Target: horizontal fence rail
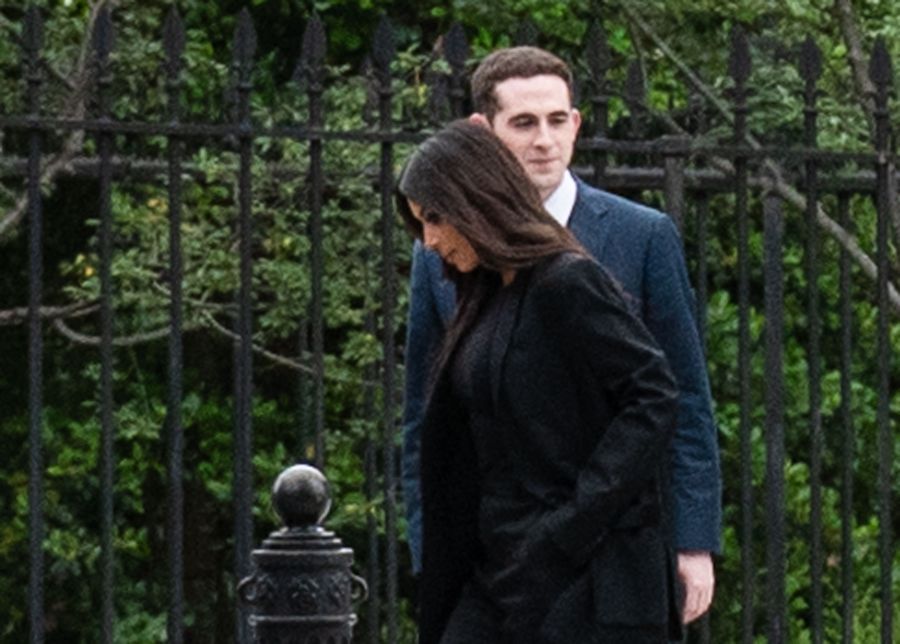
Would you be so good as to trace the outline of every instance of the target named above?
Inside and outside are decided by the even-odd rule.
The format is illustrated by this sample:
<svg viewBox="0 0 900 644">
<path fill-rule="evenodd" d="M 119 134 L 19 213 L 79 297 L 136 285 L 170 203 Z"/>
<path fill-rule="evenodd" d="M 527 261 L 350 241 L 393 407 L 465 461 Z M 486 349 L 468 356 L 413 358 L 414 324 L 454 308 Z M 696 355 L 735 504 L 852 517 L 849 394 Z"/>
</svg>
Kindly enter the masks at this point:
<svg viewBox="0 0 900 644">
<path fill-rule="evenodd" d="M 255 538 L 268 531 L 257 513 L 263 445 L 290 461 L 308 461 L 344 477 L 335 502 L 365 509 L 355 548 L 371 590 L 357 637 L 368 642 L 412 642 L 410 619 L 414 594 L 405 548 L 397 457 L 408 247 L 394 212 L 394 177 L 406 154 L 439 125 L 467 113 L 468 42 L 458 24 L 441 41 L 447 69 L 426 76 L 427 108 L 415 118 L 397 119 L 405 79 L 393 76 L 398 60 L 394 29 L 386 18 L 376 30 L 365 70 L 352 76 L 367 94 L 364 117 L 335 129 L 329 90 L 344 81 L 326 70 L 327 37 L 318 18 L 307 23 L 295 77 L 299 117 L 292 123 L 264 122 L 254 104 L 257 37 L 247 10 L 236 21 L 231 66 L 231 112 L 219 122 L 190 122 L 185 116 L 185 26 L 174 9 L 164 22 L 162 76 L 166 105 L 158 122 L 116 120 L 114 15 L 103 9 L 92 28 L 92 90 L 80 115 L 49 114 L 41 12 L 32 7 L 23 21 L 24 97 L 20 113 L 0 114 L 0 183 L 12 197 L 0 228 L 0 246 L 14 244 L 17 221 L 27 221 L 27 267 L 5 267 L 28 276 L 21 300 L 0 311 L 0 331 L 27 350 L 10 370 L 27 371 L 27 396 L 18 412 L 26 421 L 28 590 L 12 628 L 35 643 L 57 639 L 50 537 L 58 518 L 47 488 L 57 455 L 46 450 L 59 428 L 48 411 L 59 399 L 47 383 L 73 346 L 97 368 L 97 523 L 83 533 L 98 543 L 96 610 L 79 638 L 113 642 L 124 618 L 120 593 L 130 574 L 120 542 L 136 510 L 116 504 L 122 494 L 117 459 L 132 459 L 134 437 L 124 422 L 136 349 L 166 339 L 159 439 L 165 499 L 144 499 L 148 533 L 165 544 L 165 597 L 147 590 L 146 605 L 164 614 L 167 641 L 204 640 L 190 630 L 206 589 L 249 576 Z M 896 544 L 892 533 L 896 411 L 890 406 L 897 376 L 892 353 L 900 302 L 895 280 L 898 162 L 891 131 L 892 65 L 882 40 L 871 54 L 875 138 L 867 151 L 819 148 L 818 102 L 822 57 L 811 38 L 801 48 L 803 135 L 790 146 L 768 144 L 750 131 L 750 40 L 739 28 L 732 38 L 730 117 L 686 127 L 649 107 L 639 67 L 629 68 L 623 89 L 612 87 L 610 51 L 599 23 L 588 32 L 584 55 L 588 77 L 577 79 L 586 120 L 572 170 L 597 186 L 648 202 L 668 212 L 682 232 L 697 299 L 697 321 L 708 353 L 724 458 L 727 545 L 716 572 L 720 595 L 734 598 L 739 610 L 723 613 L 717 602 L 689 639 L 789 642 L 801 627 L 818 643 L 835 622 L 843 642 L 855 641 L 854 625 L 878 612 L 880 642 L 894 642 Z M 227 534 L 205 525 L 195 497 L 202 471 L 193 469 L 206 416 L 190 405 L 205 387 L 231 406 L 230 462 L 214 492 L 231 504 Z M 63 179 L 87 185 L 93 201 L 71 215 L 96 221 L 89 230 L 68 274 L 47 274 L 48 216 L 58 217 L 54 194 Z M 219 539 L 230 555 L 227 573 L 191 569 L 196 535 Z M 214 637 L 248 642 L 248 614 L 223 590 L 216 596 L 232 622 L 224 627 L 219 605 Z M 122 273 L 146 248 L 141 230 L 156 207 L 160 213 L 159 264 Z M 294 418 L 295 435 L 274 438 L 265 424 L 280 413 Z M 220 258 L 203 289 L 189 275 L 199 261 Z M 877 557 L 878 580 L 858 576 L 867 558 Z M 128 203 L 139 199 L 156 204 L 130 220 Z M 667 126 L 667 136 L 644 134 L 646 124 Z M 875 405 L 874 422 L 859 417 L 860 405 Z M 230 370 L 224 392 L 219 375 L 197 365 Z M 291 257 L 297 271 L 288 273 L 277 257 Z M 351 311 L 333 305 L 342 296 L 358 308 Z M 861 441 L 872 441 L 873 454 L 860 454 Z M 291 314 L 269 315 L 273 306 L 282 304 Z M 90 142 L 68 150 L 69 136 Z M 198 254 L 198 230 L 210 236 Z M 532 43 L 537 35 L 525 29 L 519 40 Z M 22 325 L 28 340 L 11 335 Z M 355 462 L 340 450 L 355 448 Z M 357 217 L 356 202 L 369 204 Z"/>
</svg>

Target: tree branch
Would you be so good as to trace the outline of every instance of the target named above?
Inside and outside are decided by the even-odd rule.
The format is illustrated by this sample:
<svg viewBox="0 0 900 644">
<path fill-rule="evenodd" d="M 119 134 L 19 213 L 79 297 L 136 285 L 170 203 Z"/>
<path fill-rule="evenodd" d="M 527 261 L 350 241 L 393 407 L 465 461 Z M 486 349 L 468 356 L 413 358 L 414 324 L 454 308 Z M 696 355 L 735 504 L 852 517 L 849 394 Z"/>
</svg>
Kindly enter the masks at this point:
<svg viewBox="0 0 900 644">
<path fill-rule="evenodd" d="M 900 196 L 898 196 L 898 185 L 896 167 L 890 162 L 887 169 L 888 193 L 888 202 L 890 219 L 894 236 L 894 244 L 896 249 L 900 249 Z M 898 263 L 895 262 L 895 268 Z"/>
<path fill-rule="evenodd" d="M 74 133 L 68 137 L 62 151 L 53 157 L 49 163 L 43 168 L 39 181 L 42 186 L 52 183 L 60 173 L 67 169 L 68 165 L 81 149 L 84 137 L 83 133 Z M 0 240 L 20 223 L 28 208 L 28 197 L 26 192 L 17 201 L 14 207 L 0 219 Z"/>
<path fill-rule="evenodd" d="M 99 310 L 99 304 L 95 301 L 90 302 L 81 302 L 64 306 L 47 306 L 39 308 L 39 316 L 43 319 L 76 318 L 91 314 Z M 28 318 L 28 307 L 19 307 L 0 311 L 0 326 L 10 326 L 24 323 Z"/>
<path fill-rule="evenodd" d="M 126 347 L 144 343 L 164 338 L 168 336 L 171 332 L 171 327 L 167 327 L 149 332 L 114 338 L 112 341 L 113 346 L 120 347 Z M 53 323 L 53 327 L 65 337 L 76 344 L 88 346 L 100 346 L 102 339 L 98 336 L 91 336 L 77 332 L 70 328 L 62 318 L 56 318 Z M 195 330 L 196 327 L 186 327 L 185 331 Z"/>
<path fill-rule="evenodd" d="M 53 321 L 53 328 L 63 336 L 74 343 L 83 346 L 100 346 L 102 339 L 98 336 L 84 334 L 74 330 L 66 323 L 66 319 L 74 319 L 96 313 L 100 307 L 98 302 L 91 301 L 62 306 L 47 306 L 40 309 L 40 318 Z M 112 342 L 115 347 L 128 347 L 165 338 L 171 333 L 171 327 L 167 326 L 157 330 L 114 338 Z M 254 343 L 252 351 L 276 364 L 311 375 L 315 373 L 314 368 L 304 363 L 270 351 Z M 240 341 L 240 336 L 223 326 L 208 312 L 204 311 L 200 314 L 206 324 L 185 325 L 184 332 L 197 331 L 205 326 L 234 341 Z M 0 326 L 10 326 L 24 323 L 28 318 L 28 307 L 19 307 L 0 311 Z M 344 377 L 333 374 L 326 374 L 326 378 L 336 381 L 372 387 L 377 387 L 381 384 L 372 380 Z M 212 304 L 197 302 L 202 307 L 211 308 Z"/>
<path fill-rule="evenodd" d="M 851 70 L 857 97 L 867 121 L 871 139 L 875 140 L 875 88 L 869 76 L 867 61 L 855 12 L 851 0 L 835 0 L 834 6 L 843 39 L 847 49 L 847 57 Z M 897 184 L 893 166 L 889 166 L 888 172 L 889 180 L 888 193 L 890 197 L 889 204 L 889 214 L 895 246 L 900 247 L 900 205 L 897 198 Z"/>
<path fill-rule="evenodd" d="M 311 375 L 316 375 L 315 369 L 309 365 L 287 357 L 269 351 L 254 343 L 252 346 L 253 352 L 279 365 Z M 205 312 L 202 316 L 210 327 L 232 341 L 237 342 L 241 340 L 240 336 L 222 325 L 209 314 Z M 326 372 L 325 378 L 333 381 L 373 387 L 381 386 L 378 382 L 361 378 L 350 378 Z"/>
<path fill-rule="evenodd" d="M 834 5 L 842 37 L 847 48 L 847 58 L 849 63 L 857 97 L 865 115 L 871 136 L 874 138 L 874 111 L 875 105 L 874 101 L 875 89 L 868 74 L 867 61 L 862 44 L 862 39 L 858 28 L 854 10 L 852 4 L 849 0 L 835 0 Z"/>
<path fill-rule="evenodd" d="M 100 0 L 92 5 L 76 68 L 71 75 L 74 80 L 66 84 L 70 89 L 69 95 L 61 112 L 77 119 L 83 118 L 85 111 L 85 98 L 90 79 L 88 68 L 91 58 L 91 45 L 94 28 L 101 11 L 106 6 L 112 7 L 116 4 L 110 0 Z M 57 177 L 68 165 L 75 156 L 83 149 L 84 131 L 73 131 L 66 139 L 61 151 L 51 158 L 50 162 L 43 168 L 39 181 L 42 187 L 53 183 Z M 8 212 L 0 220 L 0 240 L 10 233 L 24 217 L 28 207 L 28 194 L 24 194 Z"/>
<path fill-rule="evenodd" d="M 627 4 L 619 5 L 629 21 L 658 47 L 663 53 L 688 80 L 700 94 L 706 97 L 728 123 L 734 124 L 734 116 L 727 104 L 719 99 L 711 89 L 639 15 Z M 856 237 L 845 229 L 826 213 L 821 204 L 817 204 L 816 223 L 844 248 L 866 276 L 874 282 L 877 278 L 877 266 L 870 256 L 861 248 Z M 782 167 L 772 159 L 765 159 L 763 166 L 772 178 L 771 190 L 803 212 L 807 206 L 807 198 L 784 179 Z M 675 133 L 688 134 L 670 115 L 653 113 Z M 889 284 L 889 300 L 895 313 L 900 314 L 900 294 L 893 284 Z M 709 158 L 710 164 L 729 174 L 734 174 L 733 165 L 726 160 L 719 158 Z M 761 149 L 761 144 L 748 132 L 745 136 L 745 143 L 753 149 Z M 900 227 L 900 218 L 896 214 L 896 198 L 892 206 L 892 218 Z"/>
<path fill-rule="evenodd" d="M 710 102 L 731 125 L 734 121 L 734 117 L 726 103 L 720 99 L 716 93 L 696 74 L 690 66 L 686 64 L 658 34 L 650 28 L 646 22 L 632 9 L 628 2 L 619 5 L 630 24 L 650 39 L 653 43 L 688 80 L 702 96 Z"/>
<path fill-rule="evenodd" d="M 41 66 L 46 71 L 55 79 L 71 90 L 75 90 L 75 86 L 72 81 L 68 76 L 44 59 L 41 59 Z M 11 40 L 21 48 L 24 42 L 20 34 L 16 33 L 14 24 L 0 12 L 0 24 L 8 33 Z"/>
</svg>

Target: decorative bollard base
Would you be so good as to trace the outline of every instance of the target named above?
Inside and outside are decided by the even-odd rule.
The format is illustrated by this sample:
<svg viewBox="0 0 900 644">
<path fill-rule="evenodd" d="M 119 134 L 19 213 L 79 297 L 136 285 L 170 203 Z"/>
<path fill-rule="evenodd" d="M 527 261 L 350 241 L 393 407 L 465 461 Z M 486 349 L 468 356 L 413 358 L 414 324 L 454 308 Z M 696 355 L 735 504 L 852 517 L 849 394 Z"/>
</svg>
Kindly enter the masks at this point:
<svg viewBox="0 0 900 644">
<path fill-rule="evenodd" d="M 351 573 L 353 554 L 332 532 L 324 530 L 320 525 L 330 506 L 327 481 L 319 471 L 311 466 L 298 465 L 287 469 L 277 478 L 273 491 L 273 504 L 287 527 L 272 533 L 252 555 L 255 572 L 240 582 L 238 592 L 240 600 L 251 607 L 250 624 L 253 641 L 259 644 L 350 644 L 356 616 L 352 611 L 352 601 L 365 599 L 367 592 L 365 580 Z"/>
</svg>

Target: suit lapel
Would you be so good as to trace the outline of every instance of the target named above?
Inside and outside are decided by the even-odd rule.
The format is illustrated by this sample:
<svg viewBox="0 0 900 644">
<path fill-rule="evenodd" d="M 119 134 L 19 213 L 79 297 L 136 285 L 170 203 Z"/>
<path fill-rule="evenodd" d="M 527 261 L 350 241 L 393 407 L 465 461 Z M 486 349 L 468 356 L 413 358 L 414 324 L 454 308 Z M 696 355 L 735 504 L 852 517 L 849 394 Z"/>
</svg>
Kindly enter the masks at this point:
<svg viewBox="0 0 900 644">
<path fill-rule="evenodd" d="M 606 217 L 609 209 L 609 205 L 601 192 L 591 188 L 581 180 L 576 177 L 577 193 L 576 200 L 567 226 L 585 248 L 599 261 L 602 256 L 609 236 L 608 227 L 599 225 L 602 219 Z"/>
<path fill-rule="evenodd" d="M 503 367 L 526 288 L 531 276 L 521 273 L 509 287 L 503 292 L 499 293 L 498 297 L 504 298 L 498 313 L 497 325 L 491 343 L 489 360 L 491 391 L 493 404 L 495 409 L 499 408 L 499 398 Z M 530 273 L 532 269 L 524 269 Z"/>
</svg>

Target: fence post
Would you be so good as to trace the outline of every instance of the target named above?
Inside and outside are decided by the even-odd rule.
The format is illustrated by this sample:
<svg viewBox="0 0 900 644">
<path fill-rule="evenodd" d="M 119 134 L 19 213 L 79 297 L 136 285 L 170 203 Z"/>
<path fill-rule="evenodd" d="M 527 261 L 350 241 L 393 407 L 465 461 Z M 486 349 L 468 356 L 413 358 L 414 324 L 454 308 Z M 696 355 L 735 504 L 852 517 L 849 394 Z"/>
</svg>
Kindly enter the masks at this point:
<svg viewBox="0 0 900 644">
<path fill-rule="evenodd" d="M 685 186 L 685 163 L 691 142 L 689 136 L 667 135 L 662 137 L 664 164 L 664 190 L 665 210 L 675 222 L 679 232 L 683 234 L 684 222 Z"/>
<path fill-rule="evenodd" d="M 350 572 L 354 553 L 333 533 L 320 526 L 331 506 L 328 481 L 320 471 L 310 465 L 295 465 L 283 471 L 277 478 L 273 487 L 273 505 L 286 527 L 274 531 L 251 556 L 254 572 L 238 584 L 239 600 L 249 608 L 249 623 L 252 641 L 259 644 L 311 644 L 315 642 L 349 644 L 357 617 L 352 611 L 351 601 L 365 599 L 367 588 L 366 581 Z"/>
</svg>

